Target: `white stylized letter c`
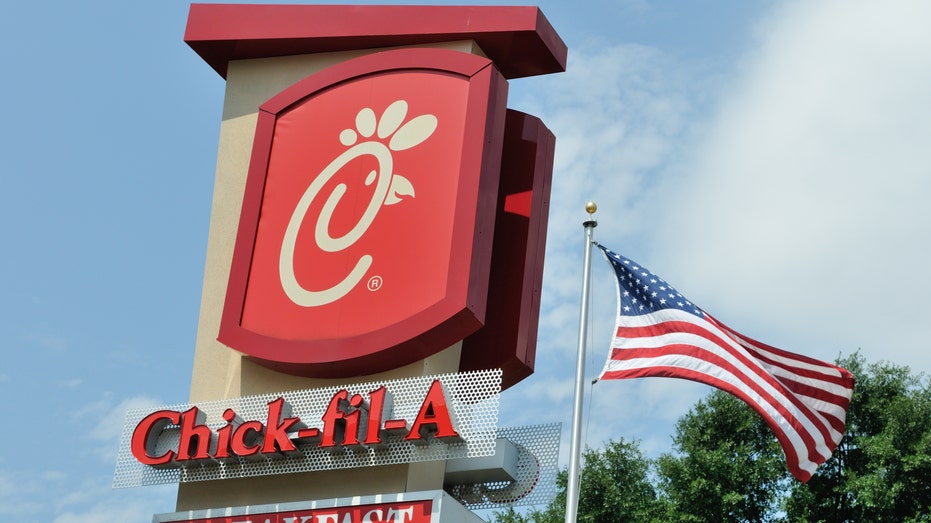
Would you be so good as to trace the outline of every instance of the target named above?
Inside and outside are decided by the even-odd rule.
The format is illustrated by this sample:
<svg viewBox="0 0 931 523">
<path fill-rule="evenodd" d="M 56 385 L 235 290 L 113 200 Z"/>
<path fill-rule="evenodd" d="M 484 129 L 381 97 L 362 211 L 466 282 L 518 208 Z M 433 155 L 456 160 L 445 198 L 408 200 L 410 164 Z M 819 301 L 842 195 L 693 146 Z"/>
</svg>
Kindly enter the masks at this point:
<svg viewBox="0 0 931 523">
<path fill-rule="evenodd" d="M 352 160 L 364 155 L 371 155 L 378 160 L 377 183 L 370 201 L 357 223 L 343 236 L 335 238 L 330 235 L 329 226 L 333 213 L 347 189 L 345 184 L 338 184 L 327 198 L 314 227 L 314 237 L 318 247 L 325 252 L 339 252 L 354 244 L 372 224 L 388 193 L 392 176 L 393 164 L 391 153 L 383 144 L 376 142 L 363 142 L 349 149 L 335 159 L 311 182 L 294 209 L 284 235 L 279 258 L 279 275 L 282 288 L 290 300 L 299 306 L 308 307 L 319 306 L 334 302 L 347 294 L 359 283 L 372 264 L 373 258 L 368 254 L 363 254 L 345 278 L 330 288 L 318 291 L 306 290 L 297 280 L 294 268 L 294 255 L 298 233 L 311 204 L 328 181 Z"/>
</svg>

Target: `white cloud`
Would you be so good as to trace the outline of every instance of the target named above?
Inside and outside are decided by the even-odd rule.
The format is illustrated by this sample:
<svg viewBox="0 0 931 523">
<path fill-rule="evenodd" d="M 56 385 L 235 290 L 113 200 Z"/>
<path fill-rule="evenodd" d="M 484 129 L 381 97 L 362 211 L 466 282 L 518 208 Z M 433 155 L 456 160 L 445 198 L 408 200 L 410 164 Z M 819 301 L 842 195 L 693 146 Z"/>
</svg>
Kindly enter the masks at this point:
<svg viewBox="0 0 931 523">
<path fill-rule="evenodd" d="M 67 512 L 55 518 L 52 523 L 105 523 L 117 521 L 145 521 L 151 519 L 152 513 L 137 504 L 128 504 L 130 505 L 108 506 L 97 506 L 83 513 Z"/>
<path fill-rule="evenodd" d="M 632 44 L 571 51 L 567 73 L 535 80 L 532 93 L 521 93 L 519 83 L 512 93 L 511 105 L 541 117 L 557 136 L 557 140 L 535 376 L 503 394 L 501 420 L 507 425 L 570 421 L 578 340 L 583 240 L 584 203 L 592 198 L 601 205 L 597 217 L 603 226 L 596 230 L 596 237 L 612 238 L 611 245 L 645 228 L 645 224 L 632 213 L 645 188 L 653 184 L 654 175 L 675 159 L 690 128 L 694 97 L 706 96 L 693 86 L 708 82 L 689 79 L 690 70 L 656 49 Z M 673 386 L 656 389 L 649 383 L 625 387 L 599 383 L 594 409 L 604 419 L 588 427 L 588 445 L 597 446 L 607 438 L 653 439 L 656 419 L 667 425 L 695 401 L 679 401 L 681 388 Z M 596 284 L 591 296 L 593 325 L 589 333 L 588 377 L 596 376 L 604 362 L 615 310 L 614 282 L 598 257 L 593 259 Z M 656 440 L 644 444 L 651 450 L 668 448 L 668 427 L 664 426 Z M 561 462 L 568 456 L 569 425 L 564 425 Z M 651 391 L 650 401 L 641 401 L 642 391 Z M 647 416 L 633 426 L 638 412 Z"/>
<path fill-rule="evenodd" d="M 113 461 L 117 455 L 120 437 L 122 433 L 125 414 L 127 410 L 134 409 L 155 408 L 163 402 L 146 396 L 139 396 L 121 399 L 118 403 L 111 395 L 107 394 L 103 398 L 87 404 L 81 408 L 76 410 L 72 417 L 82 420 L 82 426 L 89 426 L 83 437 L 90 440 L 94 443 L 87 447 L 92 454 L 96 455 L 105 461 Z"/>
<path fill-rule="evenodd" d="M 52 523 L 108 523 L 118 521 L 150 521 L 154 513 L 173 512 L 173 498 L 176 493 L 176 485 L 149 487 L 143 490 L 108 490 L 104 492 L 95 492 L 85 500 L 91 503 L 81 503 L 61 513 L 54 519 Z"/>
<path fill-rule="evenodd" d="M 10 516 L 27 520 L 26 516 L 33 514 L 41 508 L 41 504 L 34 497 L 39 491 L 34 482 L 10 471 L 0 469 L 0 516 Z"/>
<path fill-rule="evenodd" d="M 599 220 L 607 220 L 624 231 L 634 227 L 626 211 L 636 200 L 641 187 L 650 183 L 649 173 L 664 164 L 675 150 L 684 130 L 690 105 L 682 90 L 684 79 L 671 60 L 655 49 L 641 46 L 625 45 L 589 52 L 583 50 L 572 55 L 569 71 L 561 78 L 560 89 L 550 94 L 558 108 L 547 120 L 557 136 L 553 205 L 550 218 L 550 229 L 559 240 L 581 239 L 581 222 L 584 217 L 583 204 L 590 199 L 600 200 Z M 581 240 L 564 244 L 577 258 Z"/>
<path fill-rule="evenodd" d="M 734 71 L 715 71 L 679 63 L 654 48 L 622 46 L 572 52 L 567 73 L 551 78 L 529 95 L 514 89 L 516 107 L 542 117 L 558 136 L 536 375 L 502 397 L 502 419 L 569 420 L 577 338 L 584 201 L 595 198 L 599 203 L 597 238 L 649 267 L 725 322 L 774 345 L 829 360 L 862 347 L 868 360 L 887 359 L 931 372 L 931 355 L 922 331 L 931 310 L 923 301 L 931 291 L 931 275 L 924 269 L 931 232 L 931 210 L 925 201 L 931 190 L 931 35 L 924 27 L 931 16 L 931 4 L 917 1 L 884 3 L 835 1 L 778 4 L 756 29 L 757 41 Z M 589 446 L 613 437 L 636 438 L 651 456 L 669 450 L 674 423 L 709 389 L 699 385 L 659 379 L 597 384 L 592 414 L 604 417 L 587 428 Z M 613 280 L 595 257 L 592 321 L 589 374 L 600 371 L 614 312 Z M 563 458 L 568 444 L 568 427 L 564 427 Z"/>
<path fill-rule="evenodd" d="M 711 390 L 708 386 L 685 380 L 657 378 L 599 382 L 591 388 L 591 412 L 587 414 L 587 435 L 590 446 L 598 446 L 599 442 L 613 439 L 640 440 L 641 450 L 654 457 L 671 450 L 671 443 L 676 421 Z"/>
<path fill-rule="evenodd" d="M 861 346 L 870 360 L 887 359 L 923 370 L 931 369 L 921 325 L 931 313 L 923 298 L 931 291 L 931 278 L 925 269 L 931 218 L 925 201 L 931 190 L 931 39 L 923 21 L 931 19 L 931 4 L 920 2 L 831 2 L 787 4 L 761 28 L 761 47 L 747 59 L 745 74 L 729 91 L 691 169 L 669 175 L 662 189 L 649 195 L 650 202 L 668 201 L 670 210 L 658 231 L 668 242 L 654 245 L 654 257 L 673 269 L 682 280 L 663 275 L 695 301 L 739 328 L 744 323 L 803 347 L 792 349 L 832 360 L 840 350 L 848 354 Z"/>
<path fill-rule="evenodd" d="M 71 344 L 70 340 L 62 337 L 51 334 L 32 334 L 24 337 L 24 340 L 29 343 L 44 349 L 56 352 L 62 352 L 68 350 Z"/>
<path fill-rule="evenodd" d="M 687 129 L 686 122 L 691 106 L 683 87 L 689 83 L 677 65 L 657 49 L 635 45 L 620 45 L 612 47 L 572 50 L 567 73 L 533 80 L 533 91 L 523 92 L 521 82 L 515 82 L 510 103 L 519 109 L 540 116 L 557 137 L 540 324 L 540 357 L 557 352 L 563 357 L 574 358 L 577 336 L 583 238 L 584 204 L 591 199 L 602 199 L 598 218 L 618 229 L 626 231 L 642 226 L 629 219 L 629 209 L 643 185 L 649 183 L 650 173 L 664 164 Z"/>
<path fill-rule="evenodd" d="M 85 432 L 74 433 L 78 441 L 72 442 L 73 454 L 61 470 L 41 470 L 34 463 L 24 470 L 0 469 L 0 514 L 19 521 L 52 520 L 53 515 L 58 515 L 57 521 L 146 521 L 150 519 L 154 506 L 165 512 L 172 506 L 171 497 L 161 489 L 139 489 L 115 491 L 111 488 L 113 465 L 116 459 L 125 411 L 132 408 L 149 408 L 160 404 L 157 400 L 142 396 L 119 400 L 106 393 L 102 398 L 75 409 L 67 421 Z"/>
<path fill-rule="evenodd" d="M 52 521 L 60 523 L 83 523 L 125 521 L 150 521 L 155 512 L 173 512 L 177 485 L 164 485 L 139 489 L 112 489 L 108 475 L 75 475 L 74 471 L 66 472 L 58 470 L 41 472 L 0 469 L 0 516 L 13 521 Z"/>
</svg>

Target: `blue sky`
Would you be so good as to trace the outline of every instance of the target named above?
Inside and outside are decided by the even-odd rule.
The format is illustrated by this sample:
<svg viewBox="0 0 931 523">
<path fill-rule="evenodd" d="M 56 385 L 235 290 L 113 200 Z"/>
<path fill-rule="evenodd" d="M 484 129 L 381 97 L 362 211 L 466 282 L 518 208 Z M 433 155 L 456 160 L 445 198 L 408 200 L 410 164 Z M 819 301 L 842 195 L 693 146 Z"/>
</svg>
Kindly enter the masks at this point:
<svg viewBox="0 0 931 523">
<path fill-rule="evenodd" d="M 502 426 L 569 420 L 579 307 L 583 206 L 590 198 L 599 202 L 597 240 L 649 267 L 719 319 L 753 338 L 826 360 L 861 349 L 868 361 L 887 360 L 931 373 L 931 356 L 925 332 L 931 316 L 931 275 L 926 269 L 931 227 L 931 35 L 925 29 L 931 6 L 925 1 L 669 2 L 621 0 L 613 2 L 542 2 L 540 7 L 570 48 L 566 74 L 511 81 L 509 106 L 542 117 L 558 137 L 536 374 L 502 395 Z M 6 425 L 0 436 L 0 515 L 11 520 L 65 522 L 148 521 L 153 513 L 173 511 L 174 486 L 110 489 L 124 410 L 129 407 L 185 402 L 188 396 L 224 86 L 223 80 L 182 42 L 189 3 L 165 2 L 17 2 L 5 7 L 0 24 L 0 94 L 6 103 L 0 135 L 1 218 L 6 225 L 0 259 L 0 414 Z M 586 443 L 596 447 L 609 438 L 638 439 L 651 456 L 669 450 L 673 424 L 708 389 L 675 380 L 638 380 L 595 384 Z M 613 324 L 614 286 L 607 264 L 595 258 L 589 375 L 601 370 Z"/>
</svg>

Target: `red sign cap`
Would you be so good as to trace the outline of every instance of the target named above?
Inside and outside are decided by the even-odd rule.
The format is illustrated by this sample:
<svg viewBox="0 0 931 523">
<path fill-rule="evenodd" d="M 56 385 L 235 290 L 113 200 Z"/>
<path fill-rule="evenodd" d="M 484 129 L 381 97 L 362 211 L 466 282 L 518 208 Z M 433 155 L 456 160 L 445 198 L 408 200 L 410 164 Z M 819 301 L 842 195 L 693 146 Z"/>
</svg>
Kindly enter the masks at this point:
<svg viewBox="0 0 931 523">
<path fill-rule="evenodd" d="M 508 79 L 565 71 L 568 50 L 566 46 L 539 8 L 532 6 L 424 6 L 402 5 L 331 5 L 191 4 L 184 41 L 225 79 L 229 61 L 315 53 L 431 44 L 441 42 L 473 40 Z"/>
</svg>

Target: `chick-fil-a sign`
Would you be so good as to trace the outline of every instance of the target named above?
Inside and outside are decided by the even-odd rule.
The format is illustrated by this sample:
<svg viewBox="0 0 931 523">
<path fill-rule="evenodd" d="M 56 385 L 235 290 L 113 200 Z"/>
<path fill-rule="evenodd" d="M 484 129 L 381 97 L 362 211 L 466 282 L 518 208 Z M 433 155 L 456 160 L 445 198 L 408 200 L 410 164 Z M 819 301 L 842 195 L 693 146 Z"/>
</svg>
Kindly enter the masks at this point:
<svg viewBox="0 0 931 523">
<path fill-rule="evenodd" d="M 218 340 L 273 369 L 306 376 L 339 377 L 373 373 L 408 364 L 445 349 L 479 329 L 484 323 L 505 118 L 506 82 L 489 59 L 465 53 L 434 49 L 409 49 L 383 52 L 351 60 L 312 75 L 279 93 L 260 108 L 225 304 Z"/>
</svg>

